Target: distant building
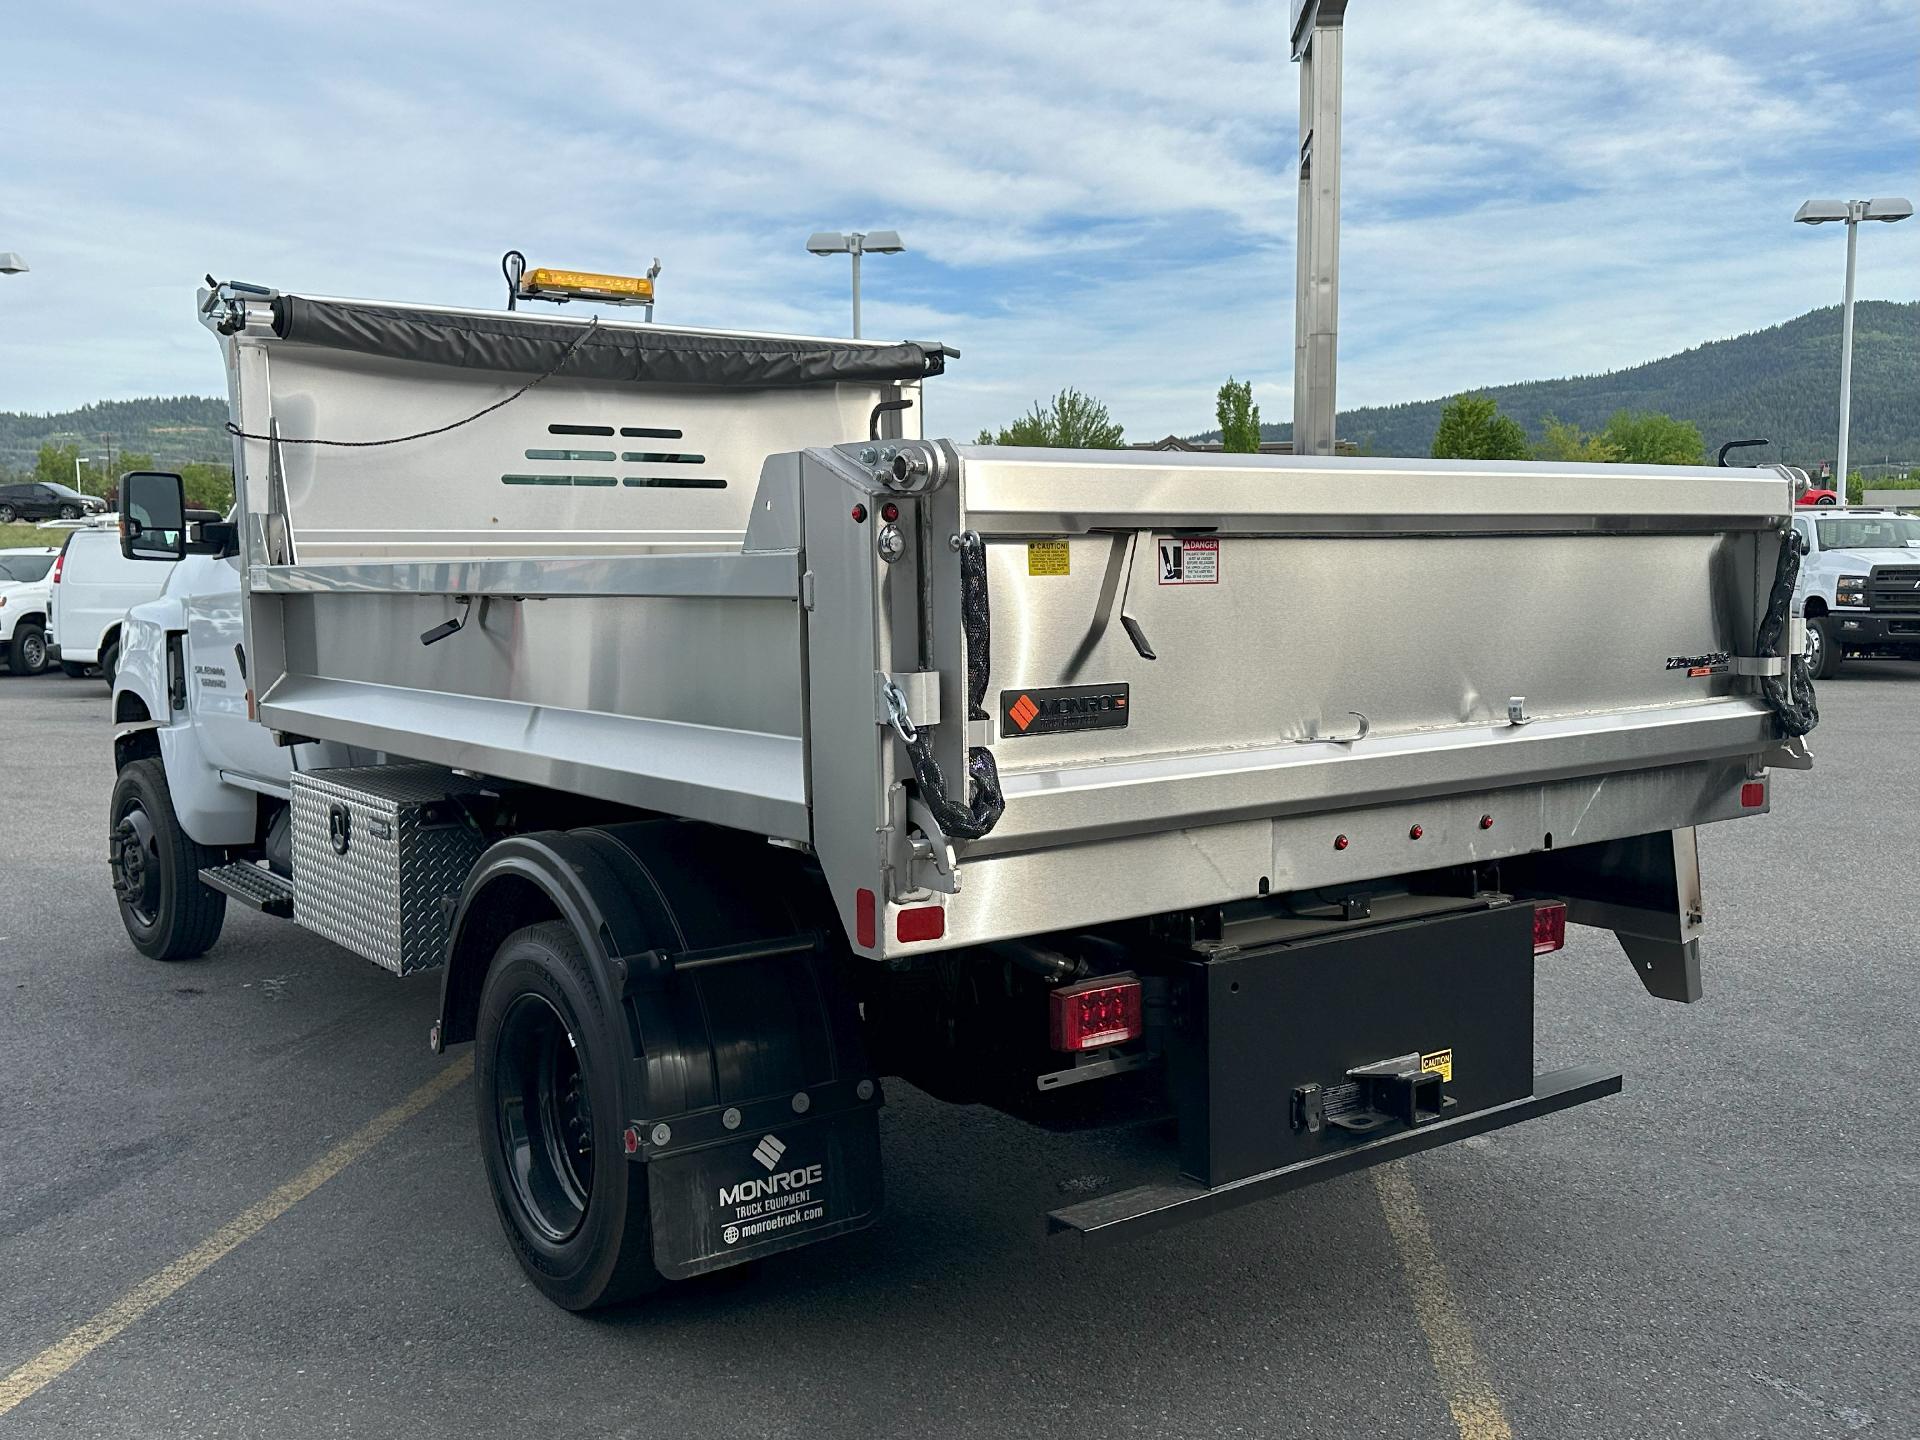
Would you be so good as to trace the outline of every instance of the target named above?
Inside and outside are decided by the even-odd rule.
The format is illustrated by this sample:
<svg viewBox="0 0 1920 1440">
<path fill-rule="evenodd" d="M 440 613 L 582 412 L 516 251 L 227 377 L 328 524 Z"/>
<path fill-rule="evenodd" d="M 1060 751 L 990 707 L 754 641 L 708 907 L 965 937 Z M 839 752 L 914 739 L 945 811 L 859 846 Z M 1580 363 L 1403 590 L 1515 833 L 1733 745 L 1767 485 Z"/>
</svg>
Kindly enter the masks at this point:
<svg viewBox="0 0 1920 1440">
<path fill-rule="evenodd" d="M 1130 447 L 1138 450 L 1208 453 L 1225 453 L 1222 442 L 1202 442 L 1169 435 L 1159 440 L 1133 443 Z M 1265 455 L 1290 455 L 1294 453 L 1291 440 L 1261 442 L 1258 453 Z M 1341 440 L 1336 442 L 1336 453 L 1341 456 L 1355 456 L 1360 453 L 1355 442 Z"/>
</svg>

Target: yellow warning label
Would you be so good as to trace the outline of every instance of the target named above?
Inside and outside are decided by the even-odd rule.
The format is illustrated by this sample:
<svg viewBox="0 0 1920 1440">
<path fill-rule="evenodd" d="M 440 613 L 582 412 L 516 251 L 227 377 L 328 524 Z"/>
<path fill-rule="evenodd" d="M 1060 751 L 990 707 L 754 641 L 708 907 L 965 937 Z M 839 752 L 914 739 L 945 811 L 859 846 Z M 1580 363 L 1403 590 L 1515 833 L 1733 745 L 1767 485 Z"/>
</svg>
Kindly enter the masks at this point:
<svg viewBox="0 0 1920 1440">
<path fill-rule="evenodd" d="M 1068 540 L 1040 540 L 1028 542 L 1028 575 L 1033 576 L 1065 576 L 1070 574 L 1070 549 Z"/>
<path fill-rule="evenodd" d="M 1423 1054 L 1421 1060 L 1421 1070 L 1429 1072 L 1438 1072 L 1445 1083 L 1451 1083 L 1453 1076 L 1453 1051 L 1449 1048 Z"/>
</svg>

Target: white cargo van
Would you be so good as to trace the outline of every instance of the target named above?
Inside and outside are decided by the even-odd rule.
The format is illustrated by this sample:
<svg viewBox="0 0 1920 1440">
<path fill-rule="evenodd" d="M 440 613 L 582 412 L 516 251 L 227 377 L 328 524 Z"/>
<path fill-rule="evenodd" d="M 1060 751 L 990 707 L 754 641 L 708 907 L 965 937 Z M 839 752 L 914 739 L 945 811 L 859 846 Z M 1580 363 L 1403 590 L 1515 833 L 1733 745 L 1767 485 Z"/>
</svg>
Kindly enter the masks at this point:
<svg viewBox="0 0 1920 1440">
<path fill-rule="evenodd" d="M 67 675 L 77 677 L 97 665 L 110 686 L 118 665 L 121 626 L 129 609 L 158 597 L 164 591 L 172 566 L 129 560 L 122 555 L 116 527 L 76 529 L 66 540 L 53 570 L 50 640 Z"/>
</svg>

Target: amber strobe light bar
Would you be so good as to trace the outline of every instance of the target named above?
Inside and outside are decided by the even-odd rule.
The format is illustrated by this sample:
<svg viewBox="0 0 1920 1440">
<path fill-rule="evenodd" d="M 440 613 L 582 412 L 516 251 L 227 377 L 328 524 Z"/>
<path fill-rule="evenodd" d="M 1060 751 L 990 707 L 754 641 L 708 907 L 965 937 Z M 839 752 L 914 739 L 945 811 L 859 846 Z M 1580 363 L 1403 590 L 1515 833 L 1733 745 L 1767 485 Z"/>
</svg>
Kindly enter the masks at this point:
<svg viewBox="0 0 1920 1440">
<path fill-rule="evenodd" d="M 579 300 L 602 304 L 646 306 L 648 320 L 652 319 L 656 280 L 662 268 L 657 256 L 644 277 L 546 267 L 528 268 L 522 252 L 510 251 L 502 259 L 502 269 L 508 282 L 508 309 L 516 308 L 518 300 L 542 300 L 558 303 Z"/>
</svg>

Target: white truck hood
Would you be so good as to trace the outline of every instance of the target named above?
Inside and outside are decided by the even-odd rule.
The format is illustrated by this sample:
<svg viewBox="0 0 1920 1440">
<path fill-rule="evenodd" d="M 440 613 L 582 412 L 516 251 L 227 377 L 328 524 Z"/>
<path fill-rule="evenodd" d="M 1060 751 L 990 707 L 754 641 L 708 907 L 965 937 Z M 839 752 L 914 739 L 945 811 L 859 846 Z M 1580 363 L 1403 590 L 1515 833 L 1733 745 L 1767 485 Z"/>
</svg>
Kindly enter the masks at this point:
<svg viewBox="0 0 1920 1440">
<path fill-rule="evenodd" d="M 1854 567 L 1862 574 L 1879 565 L 1920 565 L 1920 546 L 1906 546 L 1863 549 L 1826 551 L 1822 553 L 1822 560 L 1829 567 L 1837 566 Z"/>
</svg>

